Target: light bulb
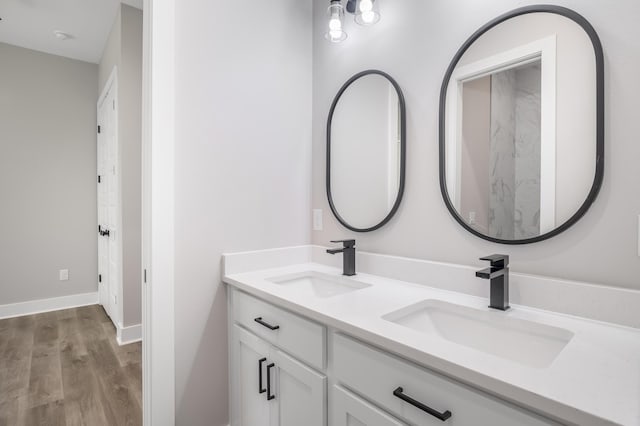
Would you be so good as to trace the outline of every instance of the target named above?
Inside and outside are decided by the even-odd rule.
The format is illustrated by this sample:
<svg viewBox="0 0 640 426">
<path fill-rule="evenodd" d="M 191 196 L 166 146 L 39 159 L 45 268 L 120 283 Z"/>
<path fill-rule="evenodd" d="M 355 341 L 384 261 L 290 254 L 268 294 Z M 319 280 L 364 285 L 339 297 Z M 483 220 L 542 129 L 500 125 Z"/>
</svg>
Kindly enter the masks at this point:
<svg viewBox="0 0 640 426">
<path fill-rule="evenodd" d="M 358 0 L 357 11 L 355 18 L 356 23 L 360 24 L 365 26 L 372 25 L 379 21 L 380 17 L 379 8 L 379 0 Z"/>
<path fill-rule="evenodd" d="M 376 17 L 375 13 L 373 11 L 369 10 L 370 11 L 363 11 L 362 15 L 361 13 L 362 21 L 365 23 L 369 24 L 373 23 Z"/>
<path fill-rule="evenodd" d="M 361 0 L 359 6 L 360 12 L 367 12 L 372 10 L 373 8 L 373 2 L 370 0 Z"/>
<path fill-rule="evenodd" d="M 341 21 L 337 18 L 332 18 L 329 22 L 329 27 L 330 31 L 335 31 L 340 30 L 342 29 L 342 25 Z"/>
</svg>

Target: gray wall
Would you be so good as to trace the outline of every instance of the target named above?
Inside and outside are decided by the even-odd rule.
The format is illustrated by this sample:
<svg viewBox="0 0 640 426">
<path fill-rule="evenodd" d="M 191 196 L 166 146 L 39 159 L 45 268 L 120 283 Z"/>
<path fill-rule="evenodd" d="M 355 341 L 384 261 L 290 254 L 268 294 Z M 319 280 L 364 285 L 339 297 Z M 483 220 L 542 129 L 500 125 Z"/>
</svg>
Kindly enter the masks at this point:
<svg viewBox="0 0 640 426">
<path fill-rule="evenodd" d="M 0 178 L 0 305 L 97 291 L 96 175 L 96 105 L 98 94 L 98 69 L 96 65 L 0 43 Z M 58 269 L 69 269 L 69 281 L 58 281 Z"/>
<path fill-rule="evenodd" d="M 141 324 L 142 301 L 141 258 L 141 178 L 142 153 L 141 137 L 142 91 L 142 11 L 132 7 L 122 4 L 115 20 L 99 66 L 100 91 L 102 91 L 114 67 L 118 69 L 118 124 L 119 150 L 122 183 L 121 192 L 122 205 L 123 267 L 123 293 L 121 298 L 123 305 L 123 327 Z"/>
<path fill-rule="evenodd" d="M 176 3 L 176 55 L 175 240 L 175 305 L 176 425 L 203 426 L 228 425 L 226 293 L 220 279 L 221 253 L 304 244 L 310 243 L 311 187 L 311 28 L 311 0 L 283 0 L 275 2 L 213 2 L 202 0 L 182 0 Z"/>
<path fill-rule="evenodd" d="M 472 236 L 457 224 L 446 209 L 440 193 L 438 175 L 438 106 L 440 85 L 448 64 L 458 48 L 472 32 L 496 16 L 517 7 L 537 3 L 533 1 L 496 0 L 489 3 L 466 0 L 407 0 L 402 2 L 386 1 L 381 4 L 382 19 L 375 27 L 357 27 L 349 18 L 345 27 L 350 36 L 343 44 L 332 45 L 323 39 L 326 2 L 314 1 L 313 150 L 313 207 L 324 210 L 324 230 L 312 234 L 313 243 L 327 244 L 328 240 L 355 235 L 360 250 L 467 264 L 481 264 L 477 257 L 496 252 L 510 253 L 514 271 L 608 284 L 613 286 L 640 288 L 640 260 L 637 256 L 637 216 L 640 212 L 640 199 L 637 195 L 640 170 L 634 163 L 640 156 L 637 136 L 640 132 L 640 120 L 633 120 L 633 111 L 640 111 L 640 81 L 636 78 L 640 71 L 640 40 L 637 36 L 637 18 L 640 14 L 640 3 L 634 0 L 621 0 L 606 8 L 599 0 L 562 0 L 555 3 L 569 7 L 584 15 L 594 25 L 603 42 L 606 65 L 606 169 L 603 189 L 588 213 L 579 223 L 561 235 L 547 241 L 527 246 L 508 246 L 493 244 Z M 408 155 L 406 192 L 402 205 L 394 219 L 378 232 L 354 235 L 343 228 L 331 215 L 324 190 L 325 120 L 333 96 L 346 79 L 355 72 L 370 68 L 378 68 L 390 73 L 400 84 L 406 96 L 408 115 Z"/>
<path fill-rule="evenodd" d="M 475 223 L 472 227 L 487 235 L 489 228 L 489 198 L 490 154 L 491 90 L 491 77 L 487 76 L 463 83 L 463 117 L 462 130 L 460 182 L 460 203 L 459 210 L 463 218 L 470 224 L 470 212 L 475 212 Z"/>
</svg>

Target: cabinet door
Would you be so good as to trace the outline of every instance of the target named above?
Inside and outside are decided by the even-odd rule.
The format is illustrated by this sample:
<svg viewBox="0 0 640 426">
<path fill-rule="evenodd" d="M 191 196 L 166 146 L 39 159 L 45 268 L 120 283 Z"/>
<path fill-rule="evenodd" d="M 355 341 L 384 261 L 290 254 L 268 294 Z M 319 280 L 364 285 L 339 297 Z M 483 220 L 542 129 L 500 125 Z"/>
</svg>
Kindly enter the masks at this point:
<svg viewBox="0 0 640 426">
<path fill-rule="evenodd" d="M 363 400 L 346 390 L 338 386 L 334 386 L 332 392 L 332 401 L 331 410 L 332 426 L 406 426 L 406 425 L 374 406 Z"/>
<path fill-rule="evenodd" d="M 275 367 L 272 371 L 271 383 L 277 384 L 270 389 L 275 398 L 270 402 L 274 403 L 275 412 L 272 418 L 274 426 L 326 426 L 326 377 L 318 373 L 282 352 L 274 348 L 270 359 L 275 363 Z"/>
<path fill-rule="evenodd" d="M 270 346 L 264 341 L 234 324 L 233 329 L 233 348 L 231 369 L 232 421 L 232 426 L 269 426 L 271 417 L 271 405 L 267 399 L 266 382 L 266 369 L 270 361 L 267 358 Z"/>
</svg>

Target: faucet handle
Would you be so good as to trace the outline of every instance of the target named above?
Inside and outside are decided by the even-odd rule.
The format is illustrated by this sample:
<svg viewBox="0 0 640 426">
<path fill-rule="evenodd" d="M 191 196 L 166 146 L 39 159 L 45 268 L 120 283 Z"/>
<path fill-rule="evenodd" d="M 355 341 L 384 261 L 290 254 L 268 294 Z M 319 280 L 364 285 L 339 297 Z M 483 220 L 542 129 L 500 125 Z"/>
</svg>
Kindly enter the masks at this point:
<svg viewBox="0 0 640 426">
<path fill-rule="evenodd" d="M 331 243 L 343 243 L 343 247 L 346 248 L 352 248 L 354 247 L 356 242 L 355 239 L 347 239 L 343 240 L 331 240 Z"/>
<path fill-rule="evenodd" d="M 509 264 L 509 255 L 497 254 L 486 256 L 479 259 L 485 261 L 489 261 L 491 267 L 500 268 L 504 268 L 508 266 Z"/>
</svg>

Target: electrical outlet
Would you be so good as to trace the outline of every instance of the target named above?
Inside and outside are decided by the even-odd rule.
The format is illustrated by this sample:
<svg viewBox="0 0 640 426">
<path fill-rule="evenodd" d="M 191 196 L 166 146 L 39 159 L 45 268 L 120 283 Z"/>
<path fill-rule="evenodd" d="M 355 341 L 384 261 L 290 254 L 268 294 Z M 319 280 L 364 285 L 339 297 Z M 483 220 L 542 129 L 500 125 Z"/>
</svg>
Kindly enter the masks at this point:
<svg viewBox="0 0 640 426">
<path fill-rule="evenodd" d="M 62 281 L 67 281 L 69 278 L 69 270 L 67 269 L 63 269 L 59 270 L 59 280 Z"/>
<path fill-rule="evenodd" d="M 323 230 L 323 226 L 322 211 L 321 209 L 313 209 L 313 230 L 315 231 L 319 231 Z"/>
</svg>

